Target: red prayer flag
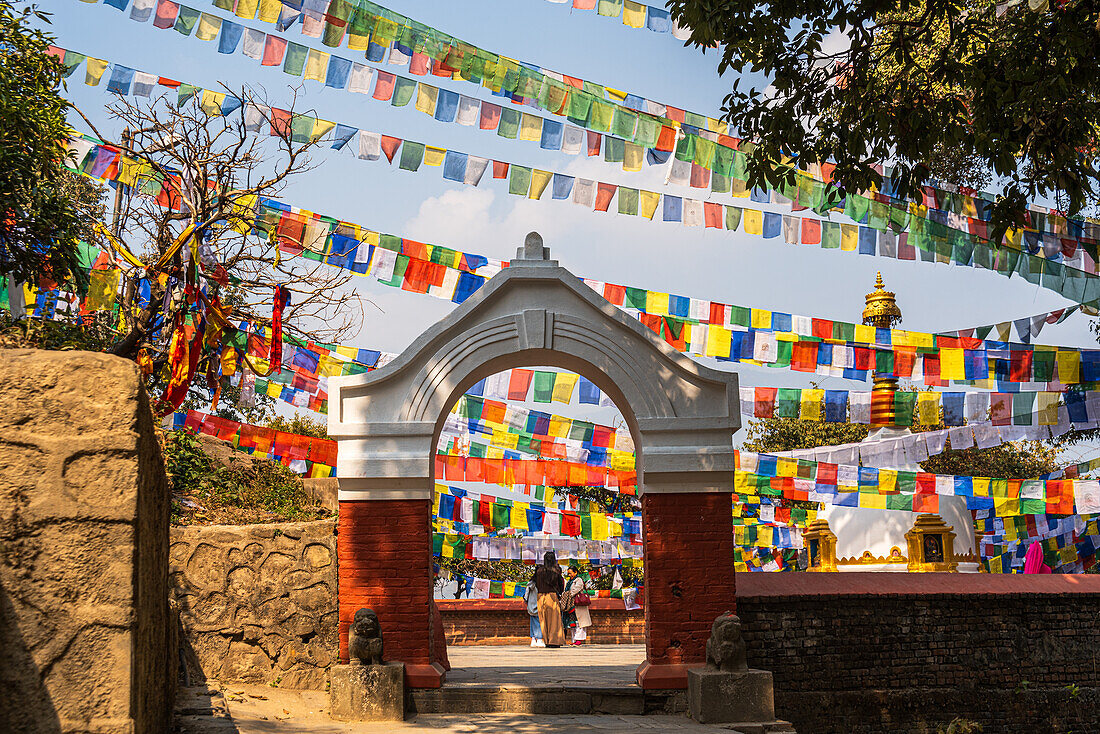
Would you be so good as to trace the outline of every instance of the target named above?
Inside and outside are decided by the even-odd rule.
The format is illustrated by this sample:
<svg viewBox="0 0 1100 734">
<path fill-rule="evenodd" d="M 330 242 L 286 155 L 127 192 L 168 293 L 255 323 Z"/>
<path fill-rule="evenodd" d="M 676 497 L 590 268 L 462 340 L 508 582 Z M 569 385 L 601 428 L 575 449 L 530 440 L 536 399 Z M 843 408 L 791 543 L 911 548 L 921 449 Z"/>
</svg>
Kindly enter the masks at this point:
<svg viewBox="0 0 1100 734">
<path fill-rule="evenodd" d="M 587 131 L 587 156 L 600 156 L 602 137 L 600 133 L 592 131 Z"/>
<path fill-rule="evenodd" d="M 402 143 L 402 139 L 383 135 L 381 138 L 381 148 L 391 164 L 396 154 Z"/>
<path fill-rule="evenodd" d="M 527 394 L 533 378 L 533 371 L 520 368 L 514 368 L 511 373 L 509 382 L 508 395 L 509 400 L 523 401 L 527 399 Z"/>
<path fill-rule="evenodd" d="M 769 418 L 773 417 L 777 392 L 777 388 L 761 387 L 756 387 L 754 398 L 754 417 L 761 418 Z"/>
<path fill-rule="evenodd" d="M 723 207 L 721 204 L 712 202 L 704 202 L 705 227 L 723 229 Z"/>
<path fill-rule="evenodd" d="M 816 219 L 807 218 L 803 218 L 801 230 L 801 243 L 807 245 L 817 245 L 821 243 L 821 221 Z"/>
<path fill-rule="evenodd" d="M 502 108 L 498 105 L 486 102 L 481 103 L 480 119 L 479 123 L 480 129 L 487 130 L 495 130 L 498 126 L 502 111 Z"/>
<path fill-rule="evenodd" d="M 493 179 L 503 179 L 507 178 L 509 165 L 508 163 L 494 160 L 493 163 Z"/>
<path fill-rule="evenodd" d="M 287 40 L 271 35 L 267 35 L 261 65 L 266 66 L 277 66 L 282 64 L 287 44 Z"/>
<path fill-rule="evenodd" d="M 617 189 L 617 185 L 600 182 L 598 185 L 595 207 L 596 211 L 606 212 Z"/>
<path fill-rule="evenodd" d="M 396 76 L 391 73 L 380 71 L 377 74 L 377 79 L 372 97 L 381 101 L 387 101 L 391 99 L 395 86 Z"/>
<path fill-rule="evenodd" d="M 663 126 L 658 138 L 655 148 L 660 151 L 670 152 L 675 149 L 677 135 L 675 128 L 668 126 Z"/>
</svg>

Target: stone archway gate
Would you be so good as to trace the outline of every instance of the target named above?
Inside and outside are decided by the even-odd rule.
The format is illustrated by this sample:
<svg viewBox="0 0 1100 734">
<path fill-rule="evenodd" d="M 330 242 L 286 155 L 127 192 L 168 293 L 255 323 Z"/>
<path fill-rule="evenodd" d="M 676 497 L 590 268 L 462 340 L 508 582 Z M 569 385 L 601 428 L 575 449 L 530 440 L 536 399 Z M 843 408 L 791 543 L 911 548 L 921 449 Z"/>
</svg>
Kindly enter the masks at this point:
<svg viewBox="0 0 1100 734">
<path fill-rule="evenodd" d="M 735 461 L 731 434 L 741 426 L 737 375 L 705 367 L 670 347 L 640 323 L 620 311 L 551 259 L 538 234 L 530 233 L 515 260 L 445 318 L 424 332 L 397 358 L 377 371 L 330 380 L 329 435 L 338 441 L 339 514 L 338 531 L 340 640 L 342 660 L 347 657 L 347 629 L 356 609 L 367 606 L 377 610 L 383 626 L 387 659 L 404 661 L 410 687 L 439 687 L 444 675 L 438 653 L 444 643 L 432 620 L 431 507 L 435 448 L 447 411 L 464 391 L 487 376 L 516 367 L 551 366 L 583 374 L 614 400 L 628 422 L 637 450 L 638 490 L 642 500 L 645 586 L 646 660 L 638 670 L 638 682 L 646 689 L 686 688 L 686 668 L 703 663 L 712 620 L 735 607 L 731 503 Z"/>
</svg>

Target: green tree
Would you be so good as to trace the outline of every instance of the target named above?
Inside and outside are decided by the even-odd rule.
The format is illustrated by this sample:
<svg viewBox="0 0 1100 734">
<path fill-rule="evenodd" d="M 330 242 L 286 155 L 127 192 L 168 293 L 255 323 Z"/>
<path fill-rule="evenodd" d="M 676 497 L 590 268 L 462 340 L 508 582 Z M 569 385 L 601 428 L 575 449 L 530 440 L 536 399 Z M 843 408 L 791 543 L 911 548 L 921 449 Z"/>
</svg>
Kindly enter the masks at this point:
<svg viewBox="0 0 1100 734">
<path fill-rule="evenodd" d="M 1010 224 L 1021 222 L 1028 197 L 1056 197 L 1063 209 L 1074 215 L 1097 196 L 1096 144 L 1100 102 L 1100 1 L 1068 0 L 1049 10 L 1033 11 L 1026 2 L 998 8 L 993 0 L 833 0 L 760 4 L 752 0 L 672 0 L 667 4 L 675 20 L 694 29 L 689 44 L 720 47 L 719 74 L 731 69 L 740 75 L 722 109 L 739 134 L 756 144 L 749 162 L 750 180 L 756 185 L 794 179 L 778 162 L 788 155 L 802 165 L 834 161 L 834 179 L 847 190 L 869 190 L 883 179 L 876 166 L 893 163 L 898 194 L 916 200 L 944 151 L 987 167 L 1004 182 L 1004 195 L 994 207 L 994 239 Z"/>
<path fill-rule="evenodd" d="M 962 450 L 948 450 L 921 463 L 922 470 L 933 473 L 1020 479 L 1031 478 L 1054 471 L 1058 467 L 1059 443 L 1023 440 L 1003 444 L 985 449 L 973 447 Z M 866 438 L 870 427 L 865 425 L 842 423 L 828 423 L 785 418 L 749 420 L 748 435 L 742 446 L 745 450 L 766 453 L 778 452 L 858 442 Z M 916 432 L 944 428 L 940 426 L 912 428 Z"/>
<path fill-rule="evenodd" d="M 6 0 L 0 0 L 0 273 L 21 282 L 37 282 L 39 278 L 67 283 L 75 291 L 84 292 L 88 278 L 80 262 L 78 242 L 95 242 L 91 212 L 99 202 L 86 200 L 87 190 L 63 169 L 69 130 L 65 117 L 70 105 L 60 96 L 64 68 L 57 58 L 47 53 L 53 37 L 31 25 L 35 22 L 49 23 L 48 16 L 32 5 L 20 7 Z"/>
<path fill-rule="evenodd" d="M 316 420 L 305 415 L 296 413 L 290 420 L 282 416 L 275 416 L 266 422 L 268 428 L 290 433 L 320 438 L 328 438 L 327 423 L 321 420 Z"/>
</svg>

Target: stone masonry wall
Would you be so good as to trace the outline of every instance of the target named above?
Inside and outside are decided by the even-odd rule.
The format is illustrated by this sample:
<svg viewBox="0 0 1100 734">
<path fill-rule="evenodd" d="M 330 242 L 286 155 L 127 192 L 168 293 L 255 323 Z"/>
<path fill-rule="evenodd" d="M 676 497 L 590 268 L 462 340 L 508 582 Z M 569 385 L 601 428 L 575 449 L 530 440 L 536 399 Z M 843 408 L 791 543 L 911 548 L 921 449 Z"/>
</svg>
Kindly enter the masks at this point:
<svg viewBox="0 0 1100 734">
<path fill-rule="evenodd" d="M 192 680 L 210 679 L 263 683 L 276 682 L 280 687 L 320 689 L 325 685 L 328 666 L 336 661 L 338 643 L 336 598 L 337 580 L 335 521 L 231 526 L 190 526 L 171 529 L 170 568 L 173 596 L 179 607 L 185 661 Z"/>
<path fill-rule="evenodd" d="M 168 731 L 175 683 L 167 579 L 168 490 L 149 405 L 134 363 L 99 353 L 0 350 L 0 732 L 158 733 Z"/>
<path fill-rule="evenodd" d="M 1100 731 L 1100 576 L 1052 576 L 870 573 L 800 574 L 739 574 L 738 612 L 743 624 L 750 666 L 774 672 L 776 715 L 793 723 L 800 732 L 851 734 L 928 733 L 958 717 L 979 722 L 984 734 Z"/>
</svg>

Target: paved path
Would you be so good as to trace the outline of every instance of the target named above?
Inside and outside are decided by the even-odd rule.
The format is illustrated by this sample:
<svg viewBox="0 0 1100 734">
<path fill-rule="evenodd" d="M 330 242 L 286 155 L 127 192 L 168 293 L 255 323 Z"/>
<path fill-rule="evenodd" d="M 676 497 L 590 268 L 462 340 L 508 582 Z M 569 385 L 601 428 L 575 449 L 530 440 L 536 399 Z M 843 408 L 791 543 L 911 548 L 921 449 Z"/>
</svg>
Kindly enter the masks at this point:
<svg viewBox="0 0 1100 734">
<path fill-rule="evenodd" d="M 635 684 L 635 671 L 645 658 L 645 645 L 586 645 L 577 647 L 565 647 L 554 649 L 523 646 L 448 646 L 448 656 L 453 669 L 447 674 L 446 685 L 457 687 L 488 684 L 533 686 L 558 685 L 608 687 L 630 686 Z"/>
</svg>

